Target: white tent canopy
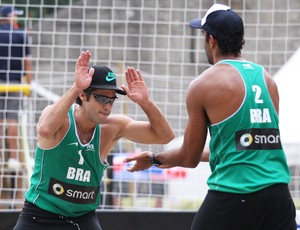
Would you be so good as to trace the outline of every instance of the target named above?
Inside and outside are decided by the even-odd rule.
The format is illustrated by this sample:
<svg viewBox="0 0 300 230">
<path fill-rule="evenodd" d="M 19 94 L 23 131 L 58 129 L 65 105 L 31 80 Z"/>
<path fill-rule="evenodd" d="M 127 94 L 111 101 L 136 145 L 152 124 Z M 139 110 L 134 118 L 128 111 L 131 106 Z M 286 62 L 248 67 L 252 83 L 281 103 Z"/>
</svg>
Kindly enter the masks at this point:
<svg viewBox="0 0 300 230">
<path fill-rule="evenodd" d="M 291 57 L 279 70 L 274 76 L 274 79 L 277 84 L 278 89 L 280 97 L 279 112 L 279 124 L 281 135 L 281 139 L 287 153 L 288 160 L 299 160 L 300 146 L 300 81 L 300 72 L 298 67 L 300 67 L 300 46 Z"/>
</svg>

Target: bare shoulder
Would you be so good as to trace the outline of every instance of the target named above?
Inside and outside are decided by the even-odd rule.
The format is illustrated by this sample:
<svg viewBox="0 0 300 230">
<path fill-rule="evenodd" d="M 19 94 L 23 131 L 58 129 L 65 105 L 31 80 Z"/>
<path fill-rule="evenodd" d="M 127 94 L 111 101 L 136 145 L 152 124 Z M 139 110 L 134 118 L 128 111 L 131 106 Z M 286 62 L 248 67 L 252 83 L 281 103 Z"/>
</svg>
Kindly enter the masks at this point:
<svg viewBox="0 0 300 230">
<path fill-rule="evenodd" d="M 120 126 L 118 125 L 122 126 L 127 124 L 127 123 L 132 121 L 133 119 L 128 116 L 121 114 L 117 114 L 113 115 L 110 115 L 107 119 L 106 125 L 107 123 L 110 124 L 114 124 Z"/>
<path fill-rule="evenodd" d="M 101 159 L 105 159 L 118 140 L 123 137 L 122 131 L 127 124 L 132 120 L 131 118 L 125 115 L 110 115 L 104 124 L 101 124 L 101 140 L 100 138 L 101 146 Z"/>
<path fill-rule="evenodd" d="M 198 76 L 190 85 L 188 92 L 187 99 L 187 103 L 190 103 L 192 109 L 194 105 L 194 107 L 204 110 L 211 124 L 216 123 L 221 121 L 225 119 L 232 114 L 238 109 L 242 102 L 244 97 L 245 90 L 243 82 L 239 74 L 236 69 L 229 65 L 225 64 L 219 64 L 211 67 Z"/>
<path fill-rule="evenodd" d="M 117 114 L 115 115 L 110 115 L 107 119 L 105 123 L 100 126 L 104 127 L 102 128 L 113 134 L 115 137 L 120 138 L 121 136 L 121 132 L 129 123 L 133 121 L 133 119 L 128 116 L 121 114 Z"/>
<path fill-rule="evenodd" d="M 202 72 L 201 74 L 192 81 L 188 89 L 194 93 L 201 94 L 205 94 L 209 93 L 210 94 L 213 92 L 219 92 L 215 89 L 229 87 L 232 85 L 232 81 L 229 80 L 229 78 L 234 77 L 234 69 L 228 65 L 222 64 L 218 64 L 220 65 L 215 65 Z"/>
<path fill-rule="evenodd" d="M 211 83 L 211 77 L 209 76 L 213 76 L 213 71 L 212 67 L 204 71 L 192 81 L 191 82 L 188 89 L 190 90 L 188 91 L 199 91 L 199 88 L 204 89 L 210 85 Z"/>
</svg>

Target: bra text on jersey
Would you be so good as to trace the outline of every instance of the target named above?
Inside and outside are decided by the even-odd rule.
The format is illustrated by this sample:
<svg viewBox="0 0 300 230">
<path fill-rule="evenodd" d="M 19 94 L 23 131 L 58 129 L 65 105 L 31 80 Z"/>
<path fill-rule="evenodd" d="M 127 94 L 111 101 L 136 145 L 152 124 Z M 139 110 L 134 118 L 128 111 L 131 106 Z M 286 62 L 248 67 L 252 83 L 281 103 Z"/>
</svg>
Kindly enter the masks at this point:
<svg viewBox="0 0 300 230">
<path fill-rule="evenodd" d="M 69 179 L 79 181 L 86 182 L 90 182 L 90 178 L 91 174 L 90 170 L 86 170 L 86 172 L 84 169 L 80 168 L 69 167 L 68 170 L 66 178 Z"/>
<path fill-rule="evenodd" d="M 250 109 L 250 122 L 253 123 L 271 123 L 271 119 L 269 109 L 267 108 L 260 109 L 256 108 L 258 109 Z"/>
</svg>

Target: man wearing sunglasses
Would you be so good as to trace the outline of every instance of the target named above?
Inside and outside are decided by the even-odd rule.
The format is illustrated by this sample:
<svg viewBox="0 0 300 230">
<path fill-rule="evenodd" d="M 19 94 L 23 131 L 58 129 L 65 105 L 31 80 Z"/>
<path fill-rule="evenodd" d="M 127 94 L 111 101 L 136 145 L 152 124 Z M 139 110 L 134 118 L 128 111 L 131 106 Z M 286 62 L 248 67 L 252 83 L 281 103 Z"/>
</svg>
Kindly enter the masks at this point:
<svg viewBox="0 0 300 230">
<path fill-rule="evenodd" d="M 120 138 L 126 138 L 135 142 L 149 144 L 166 144 L 174 138 L 174 133 L 167 120 L 159 109 L 148 96 L 148 89 L 140 72 L 131 67 L 125 71 L 126 79 L 128 86 L 117 87 L 116 78 L 112 70 L 105 66 L 88 67 L 91 53 L 87 51 L 81 53 L 77 60 L 75 71 L 75 80 L 72 86 L 58 101 L 44 109 L 37 125 L 38 141 L 35 157 L 35 165 L 33 174 L 31 178 L 31 185 L 25 196 L 25 204 L 18 221 L 14 229 L 52 229 L 97 229 L 101 229 L 95 210 L 100 202 L 100 185 L 103 174 L 108 165 L 106 161 L 107 156 Z M 125 115 L 110 115 L 117 94 L 126 95 L 134 102 L 140 106 L 148 117 L 149 121 L 136 121 Z"/>
</svg>

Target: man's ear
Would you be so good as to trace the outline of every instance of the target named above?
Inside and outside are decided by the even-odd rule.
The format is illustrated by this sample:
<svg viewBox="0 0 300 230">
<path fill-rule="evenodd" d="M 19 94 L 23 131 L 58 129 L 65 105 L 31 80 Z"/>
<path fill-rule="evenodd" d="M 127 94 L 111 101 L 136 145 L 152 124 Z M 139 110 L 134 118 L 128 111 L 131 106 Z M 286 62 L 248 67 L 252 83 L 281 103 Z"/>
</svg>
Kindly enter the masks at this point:
<svg viewBox="0 0 300 230">
<path fill-rule="evenodd" d="M 79 98 L 82 100 L 80 101 L 84 101 L 86 97 L 86 93 L 83 91 L 81 91 L 79 95 Z"/>
<path fill-rule="evenodd" d="M 211 35 L 209 35 L 209 44 L 210 48 L 214 48 L 216 46 L 217 42 L 215 38 Z"/>
</svg>

